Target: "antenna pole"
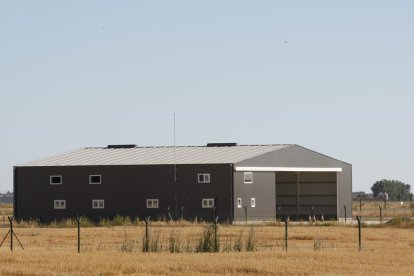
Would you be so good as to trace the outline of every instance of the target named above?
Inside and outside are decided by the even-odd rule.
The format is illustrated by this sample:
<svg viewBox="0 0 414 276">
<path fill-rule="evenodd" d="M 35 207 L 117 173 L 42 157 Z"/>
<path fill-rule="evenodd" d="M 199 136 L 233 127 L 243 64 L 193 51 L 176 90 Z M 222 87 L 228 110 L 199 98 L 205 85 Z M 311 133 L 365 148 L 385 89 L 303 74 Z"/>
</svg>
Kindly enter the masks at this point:
<svg viewBox="0 0 414 276">
<path fill-rule="evenodd" d="M 174 182 L 176 185 L 177 179 L 176 156 L 176 118 L 175 120 L 176 115 L 174 111 L 173 117 L 174 131 L 174 138 L 173 136 L 174 142 Z"/>
<path fill-rule="evenodd" d="M 178 207 L 177 193 L 176 195 L 177 189 L 177 173 L 176 154 L 176 115 L 174 111 L 174 187 L 175 193 L 174 198 L 175 208 L 175 218 L 177 221 L 178 215 Z"/>
</svg>

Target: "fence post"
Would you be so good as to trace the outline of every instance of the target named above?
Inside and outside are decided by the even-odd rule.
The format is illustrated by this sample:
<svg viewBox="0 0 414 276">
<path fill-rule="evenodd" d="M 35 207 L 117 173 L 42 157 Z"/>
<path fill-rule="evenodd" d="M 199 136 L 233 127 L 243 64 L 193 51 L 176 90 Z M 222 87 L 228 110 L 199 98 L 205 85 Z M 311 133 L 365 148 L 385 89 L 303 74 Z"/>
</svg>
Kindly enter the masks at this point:
<svg viewBox="0 0 414 276">
<path fill-rule="evenodd" d="M 212 209 L 213 209 L 213 223 L 216 217 L 216 208 L 214 205 Z"/>
<path fill-rule="evenodd" d="M 218 231 L 217 225 L 218 217 L 215 217 L 214 220 L 214 250 L 215 252 L 219 252 L 218 242 L 217 237 L 217 229 Z"/>
<path fill-rule="evenodd" d="M 216 218 L 216 216 L 218 220 L 217 211 L 218 213 L 218 202 L 219 198 L 217 197 L 215 197 L 214 200 L 214 209 L 213 207 L 214 215 L 213 220 L 217 219 Z"/>
<path fill-rule="evenodd" d="M 410 206 L 413 213 L 414 211 L 413 196 L 413 195 L 411 192 L 410 197 Z"/>
<path fill-rule="evenodd" d="M 178 201 L 176 193 L 174 196 L 175 206 L 175 219 L 177 222 L 178 218 Z"/>
<path fill-rule="evenodd" d="M 277 221 L 278 215 L 281 221 L 281 211 L 282 207 L 283 206 L 279 205 L 278 210 L 278 214 L 276 214 L 276 223 Z"/>
<path fill-rule="evenodd" d="M 171 216 L 170 206 L 167 206 L 167 209 L 169 221 L 173 221 L 172 214 Z"/>
<path fill-rule="evenodd" d="M 245 222 L 247 225 L 247 206 L 244 206 L 245 216 Z"/>
<path fill-rule="evenodd" d="M 362 197 L 360 194 L 359 199 L 359 208 L 361 212 L 362 209 Z"/>
<path fill-rule="evenodd" d="M 150 217 L 149 216 L 144 218 L 145 224 L 145 237 L 144 252 L 149 252 L 149 231 L 148 226 Z"/>
<path fill-rule="evenodd" d="M 358 229 L 359 245 L 359 250 L 360 252 L 362 248 L 361 237 L 361 219 L 362 217 L 360 216 L 355 217 L 357 218 L 358 224 Z"/>
<path fill-rule="evenodd" d="M 380 221 L 382 224 L 382 206 L 381 205 L 377 205 L 379 206 L 380 214 Z"/>
<path fill-rule="evenodd" d="M 347 221 L 347 210 L 345 205 L 344 204 L 345 218 L 345 224 Z"/>
<path fill-rule="evenodd" d="M 77 245 L 78 253 L 80 253 L 80 224 L 81 218 L 78 216 L 76 216 L 77 226 Z"/>
<path fill-rule="evenodd" d="M 10 239 L 11 237 L 10 244 L 10 248 L 12 252 L 13 250 L 13 237 L 14 233 L 13 226 L 13 218 L 8 217 L 8 218 L 10 222 Z"/>
<path fill-rule="evenodd" d="M 316 206 L 312 205 L 311 209 L 312 211 L 312 215 L 314 219 L 315 217 L 315 207 Z"/>
<path fill-rule="evenodd" d="M 184 220 L 184 206 L 181 206 L 181 216 L 180 221 L 183 220 Z"/>
<path fill-rule="evenodd" d="M 285 251 L 289 250 L 288 249 L 288 224 L 289 218 L 288 216 L 286 217 L 284 223 L 285 221 Z"/>
<path fill-rule="evenodd" d="M 1 247 L 8 236 L 9 234 L 10 236 L 10 248 L 12 252 L 13 250 L 13 236 L 15 237 L 19 244 L 22 249 L 24 250 L 24 248 L 17 236 L 14 232 L 13 227 L 13 223 L 14 217 L 12 216 L 13 217 L 8 216 L 8 219 L 10 223 L 10 229 L 3 239 L 1 243 L 0 242 L 0 247 Z"/>
</svg>

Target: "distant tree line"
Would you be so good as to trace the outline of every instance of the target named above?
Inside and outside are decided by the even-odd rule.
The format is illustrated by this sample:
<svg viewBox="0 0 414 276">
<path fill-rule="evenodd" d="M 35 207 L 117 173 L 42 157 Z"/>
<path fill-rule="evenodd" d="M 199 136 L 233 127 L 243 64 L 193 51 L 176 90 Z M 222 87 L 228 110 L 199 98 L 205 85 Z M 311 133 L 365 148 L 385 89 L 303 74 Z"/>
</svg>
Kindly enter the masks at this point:
<svg viewBox="0 0 414 276">
<path fill-rule="evenodd" d="M 387 193 L 388 195 L 388 199 L 394 201 L 403 201 L 412 200 L 413 195 L 410 191 L 411 189 L 410 185 L 397 180 L 391 180 L 383 179 L 378 181 L 377 181 L 372 185 L 371 189 L 374 197 L 378 197 L 381 194 Z"/>
</svg>

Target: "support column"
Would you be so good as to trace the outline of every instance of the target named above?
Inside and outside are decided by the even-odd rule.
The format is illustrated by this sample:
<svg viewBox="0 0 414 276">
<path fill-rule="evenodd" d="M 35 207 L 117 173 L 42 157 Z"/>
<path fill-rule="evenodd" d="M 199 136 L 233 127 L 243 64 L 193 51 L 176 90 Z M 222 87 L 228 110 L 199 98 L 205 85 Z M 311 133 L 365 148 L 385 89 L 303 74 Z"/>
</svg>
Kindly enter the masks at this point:
<svg viewBox="0 0 414 276">
<path fill-rule="evenodd" d="M 274 181 L 275 193 L 274 197 L 275 203 L 275 218 L 277 221 L 277 217 L 281 215 L 279 214 L 278 210 L 277 193 L 278 193 L 277 188 L 277 172 L 274 173 L 275 177 Z"/>
<path fill-rule="evenodd" d="M 336 172 L 336 189 L 337 205 L 337 219 L 338 221 L 340 217 L 340 213 L 342 210 L 342 208 L 340 208 L 340 195 L 339 178 L 339 172 Z"/>
<path fill-rule="evenodd" d="M 298 221 L 299 217 L 300 209 L 299 204 L 300 202 L 299 203 L 300 197 L 299 198 L 300 191 L 300 184 L 299 180 L 300 178 L 300 174 L 299 172 L 295 172 L 296 176 L 296 218 Z"/>
</svg>

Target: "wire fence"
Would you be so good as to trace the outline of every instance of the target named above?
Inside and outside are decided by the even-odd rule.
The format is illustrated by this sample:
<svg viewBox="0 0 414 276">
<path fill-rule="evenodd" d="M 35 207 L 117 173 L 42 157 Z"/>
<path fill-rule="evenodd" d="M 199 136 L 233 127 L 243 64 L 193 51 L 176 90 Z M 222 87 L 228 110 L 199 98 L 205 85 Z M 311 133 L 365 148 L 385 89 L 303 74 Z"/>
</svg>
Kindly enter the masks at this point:
<svg viewBox="0 0 414 276">
<path fill-rule="evenodd" d="M 47 225 L 41 224 L 36 221 L 18 221 L 8 220 L 6 216 L 0 216 L 0 238 L 1 243 L 0 251 L 5 251 L 13 248 L 14 238 L 14 250 L 58 250 L 85 252 L 120 251 L 125 252 L 163 252 L 180 253 L 213 252 L 272 251 L 285 251 L 328 250 L 332 251 L 345 250 L 363 250 L 375 248 L 388 239 L 388 235 L 374 229 L 390 226 L 393 227 L 414 229 L 414 208 L 413 204 L 389 203 L 387 207 L 376 202 L 357 202 L 352 205 L 353 220 L 345 222 L 323 220 L 322 215 L 315 215 L 301 221 L 284 222 L 285 218 L 281 217 L 264 221 L 260 217 L 250 218 L 246 217 L 232 223 L 228 222 L 213 222 L 174 220 L 165 221 L 133 220 L 127 217 L 116 216 L 112 219 L 103 219 L 98 222 L 93 222 L 85 218 L 76 221 L 76 218 L 53 222 Z M 410 242 L 410 246 L 414 246 L 414 242 Z M 361 219 L 359 224 L 357 218 Z"/>
<path fill-rule="evenodd" d="M 70 222 L 66 222 L 65 226 L 40 226 L 22 222 L 14 224 L 15 250 L 22 250 L 17 246 L 16 239 L 19 239 L 26 250 L 59 250 L 85 252 L 120 251 L 125 252 L 160 252 L 183 253 L 210 252 L 278 251 L 287 251 L 328 250 L 332 251 L 345 250 L 356 250 L 374 248 L 388 237 L 384 236 L 376 236 L 375 229 L 361 224 L 361 228 L 355 225 L 332 222 L 301 223 L 287 222 L 232 224 L 180 222 L 149 222 L 142 221 L 132 222 L 127 220 L 118 226 L 97 226 L 89 225 L 83 226 L 79 222 L 79 229 L 75 220 Z M 10 230 L 10 224 L 2 228 L 0 233 L 5 239 L 0 251 L 9 250 L 10 234 L 6 237 Z"/>
</svg>

